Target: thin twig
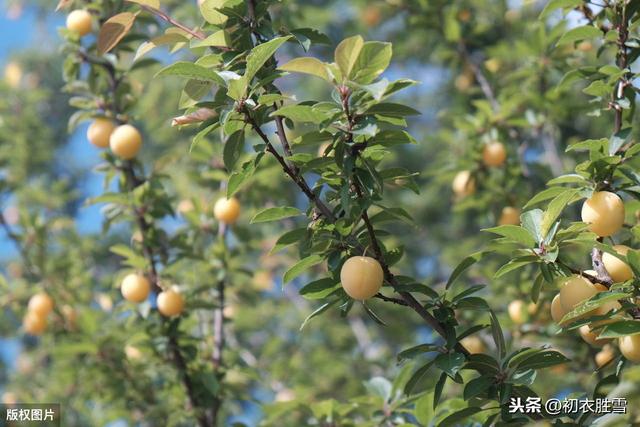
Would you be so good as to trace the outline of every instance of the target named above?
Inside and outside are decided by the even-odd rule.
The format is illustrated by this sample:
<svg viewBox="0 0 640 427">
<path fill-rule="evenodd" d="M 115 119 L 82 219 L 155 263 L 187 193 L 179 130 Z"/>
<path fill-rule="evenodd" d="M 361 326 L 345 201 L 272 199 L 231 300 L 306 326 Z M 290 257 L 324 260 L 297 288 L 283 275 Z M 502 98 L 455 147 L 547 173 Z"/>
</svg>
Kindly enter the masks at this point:
<svg viewBox="0 0 640 427">
<path fill-rule="evenodd" d="M 196 38 L 200 40 L 204 40 L 207 36 L 205 34 L 197 30 L 190 29 L 190 28 L 174 19 L 164 12 L 158 9 L 153 8 L 147 5 L 139 4 L 141 8 L 157 16 L 168 23 L 176 27 L 181 29 Z M 222 48 L 221 46 L 216 48 Z"/>
</svg>

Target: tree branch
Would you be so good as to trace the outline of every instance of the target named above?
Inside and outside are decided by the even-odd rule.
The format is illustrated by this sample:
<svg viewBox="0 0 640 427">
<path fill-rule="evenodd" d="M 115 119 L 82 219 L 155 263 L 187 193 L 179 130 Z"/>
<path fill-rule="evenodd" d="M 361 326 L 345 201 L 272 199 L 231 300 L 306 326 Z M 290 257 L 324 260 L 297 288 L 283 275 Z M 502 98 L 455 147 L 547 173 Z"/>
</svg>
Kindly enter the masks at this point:
<svg viewBox="0 0 640 427">
<path fill-rule="evenodd" d="M 138 4 L 142 9 L 155 15 L 166 22 L 182 30 L 196 38 L 203 41 L 206 37 L 206 35 L 200 31 L 191 29 L 185 25 L 177 21 L 164 12 L 158 9 L 153 8 L 147 5 L 142 4 Z M 219 46 L 212 46 L 216 48 L 229 50 L 228 48 Z"/>
</svg>

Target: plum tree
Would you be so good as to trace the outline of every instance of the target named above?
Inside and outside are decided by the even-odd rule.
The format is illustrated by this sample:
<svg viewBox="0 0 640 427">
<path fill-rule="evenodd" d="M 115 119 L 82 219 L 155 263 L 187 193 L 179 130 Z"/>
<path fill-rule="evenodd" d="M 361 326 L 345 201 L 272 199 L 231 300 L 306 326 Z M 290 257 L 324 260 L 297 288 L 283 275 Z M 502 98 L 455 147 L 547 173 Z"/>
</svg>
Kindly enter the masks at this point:
<svg viewBox="0 0 640 427">
<path fill-rule="evenodd" d="M 82 9 L 78 9 L 69 13 L 66 20 L 66 25 L 67 29 L 76 33 L 82 37 L 91 32 L 92 28 L 92 17 L 90 12 L 86 10 Z"/>
<path fill-rule="evenodd" d="M 346 260 L 341 269 L 340 276 L 342 286 L 346 293 L 352 298 L 358 300 L 365 300 L 372 297 L 378 293 L 383 283 L 384 275 L 381 265 L 376 259 L 365 256 L 355 256 Z"/>
<path fill-rule="evenodd" d="M 87 130 L 87 137 L 88 141 L 97 147 L 102 148 L 109 147 L 110 137 L 116 127 L 113 121 L 109 119 L 105 118 L 96 118 L 90 125 Z"/>
<path fill-rule="evenodd" d="M 168 289 L 158 294 L 157 299 L 157 305 L 158 309 L 163 316 L 170 317 L 177 316 L 181 314 L 184 308 L 184 300 L 183 296 L 179 293 L 171 289 Z"/>
<path fill-rule="evenodd" d="M 238 219 L 240 215 L 241 211 L 241 206 L 239 202 L 236 198 L 232 198 L 228 199 L 225 197 L 217 200 L 214 206 L 213 213 L 214 211 L 214 216 L 217 220 L 229 225 L 234 224 Z"/>
<path fill-rule="evenodd" d="M 484 165 L 488 167 L 499 167 L 505 163 L 507 156 L 505 145 L 498 141 L 492 141 L 484 145 L 482 153 L 482 157 Z"/>
<path fill-rule="evenodd" d="M 469 196 L 475 193 L 476 189 L 476 181 L 469 170 L 464 170 L 457 173 L 452 183 L 452 188 L 455 195 L 461 198 Z"/>
<path fill-rule="evenodd" d="M 129 124 L 123 124 L 114 129 L 111 134 L 109 140 L 109 145 L 113 153 L 117 156 L 125 160 L 129 160 L 135 158 L 139 152 L 142 146 L 142 137 L 139 131 L 133 126 Z"/>
<path fill-rule="evenodd" d="M 146 277 L 140 274 L 131 273 L 125 276 L 121 283 L 121 292 L 124 298 L 130 302 L 139 303 L 146 300 L 150 292 L 150 282 Z"/>
<path fill-rule="evenodd" d="M 632 270 L 628 264 L 611 254 L 605 252 L 602 256 L 602 261 L 608 273 L 615 282 L 623 282 L 632 279 L 634 275 Z M 615 245 L 613 248 L 615 252 L 622 256 L 626 256 L 630 248 L 624 245 Z"/>
<path fill-rule="evenodd" d="M 592 196 L 584 202 L 581 213 L 582 221 L 588 224 L 591 231 L 602 237 L 610 236 L 616 233 L 621 229 L 624 222 L 625 214 L 625 208 L 622 200 L 617 194 L 606 191 L 594 192 Z"/>
</svg>

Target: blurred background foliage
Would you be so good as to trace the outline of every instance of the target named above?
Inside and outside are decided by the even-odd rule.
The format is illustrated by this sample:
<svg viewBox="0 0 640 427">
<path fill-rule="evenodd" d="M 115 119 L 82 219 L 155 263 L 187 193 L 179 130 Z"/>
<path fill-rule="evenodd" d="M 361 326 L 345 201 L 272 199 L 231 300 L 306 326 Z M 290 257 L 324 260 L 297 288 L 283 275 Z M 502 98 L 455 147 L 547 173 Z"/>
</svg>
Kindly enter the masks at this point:
<svg viewBox="0 0 640 427">
<path fill-rule="evenodd" d="M 121 276 L 121 258 L 108 250 L 112 245 L 135 241 L 134 230 L 120 223 L 103 233 L 101 207 L 86 202 L 102 192 L 102 176 L 91 169 L 101 162 L 85 139 L 86 121 L 67 134 L 67 122 L 73 112 L 62 89 L 60 43 L 54 28 L 63 24 L 64 14 L 53 15 L 53 3 L 43 0 L 3 0 L 1 19 L 19 31 L 30 31 L 29 45 L 0 45 L 5 74 L 0 86 L 0 204 L 4 229 L 0 243 L 0 388 L 4 402 L 61 402 L 66 425 L 191 425 L 176 371 L 165 360 L 154 332 L 162 325 L 133 322 L 117 288 Z M 489 0 L 470 1 L 408 0 L 367 1 L 353 0 L 283 0 L 271 10 L 278 25 L 289 28 L 314 27 L 326 33 L 334 43 L 358 32 L 368 39 L 393 41 L 394 61 L 386 74 L 421 81 L 401 99 L 423 113 L 409 124 L 419 144 L 398 148 L 387 162 L 419 173 L 415 180 L 419 193 L 394 191 L 407 183 L 386 188 L 387 205 L 404 206 L 421 226 L 395 226 L 391 239 L 405 247 L 406 255 L 395 268 L 439 288 L 462 257 L 483 247 L 491 238 L 478 230 L 496 225 L 505 206 L 522 207 L 551 177 L 573 169 L 577 154 L 563 152 L 572 141 L 601 137 L 610 131 L 611 117 L 592 115 L 588 97 L 571 85 L 558 85 L 564 73 L 575 67 L 606 62 L 596 42 L 582 41 L 576 48 L 551 48 L 565 29 L 580 16 L 538 18 L 545 2 Z M 269 253 L 276 236 L 295 224 L 249 225 L 249 219 L 264 205 L 299 203 L 297 191 L 285 181 L 277 164 L 273 161 L 257 173 L 241 195 L 243 214 L 232 234 L 232 261 L 237 267 L 229 286 L 225 312 L 228 330 L 225 424 L 299 426 L 317 418 L 317 425 L 392 425 L 393 420 L 368 422 L 384 418 L 382 399 L 389 398 L 405 379 L 412 366 L 397 364 L 395 355 L 404 348 L 433 339 L 416 315 L 382 302 L 373 303 L 387 326 L 379 327 L 358 307 L 343 319 L 337 311 L 314 319 L 300 332 L 301 323 L 317 306 L 299 295 L 293 284 L 282 289 L 281 275 L 297 258 L 294 252 Z M 179 82 L 172 79 L 150 84 L 152 66 L 131 74 L 131 92 L 137 100 L 134 110 L 145 135 L 142 163 L 168 177 L 164 182 L 176 216 L 163 218 L 158 227 L 175 242 L 212 251 L 205 231 L 212 228 L 212 207 L 225 176 L 210 159 L 221 158 L 221 143 L 212 137 L 189 152 L 193 132 L 169 126 L 178 104 Z M 594 351 L 575 334 L 556 336 L 547 309 L 553 293 L 544 294 L 537 306 L 526 307 L 526 321 L 515 323 L 506 313 L 508 303 L 519 298 L 528 304 L 531 279 L 524 273 L 491 279 L 508 254 L 476 265 L 455 288 L 490 282 L 483 295 L 497 312 L 514 348 L 551 343 L 574 361 L 541 374 L 535 390 L 546 398 L 591 389 L 603 372 L 595 372 Z M 55 312 L 43 337 L 26 336 L 20 326 L 30 295 L 44 289 L 56 299 Z M 191 330 L 203 324 L 190 346 L 205 361 L 212 333 L 207 327 L 206 310 L 193 310 L 179 327 Z M 166 267 L 190 289 L 216 273 L 202 262 L 184 261 Z M 327 98 L 326 88 L 305 78 L 287 78 L 282 87 L 302 100 Z M 485 168 L 480 160 L 483 143 L 497 138 L 507 146 L 508 160 L 505 168 Z M 197 26 L 196 2 L 164 0 L 163 7 L 186 25 Z M 457 200 L 450 185 L 459 170 L 471 170 L 479 187 L 473 196 Z M 446 389 L 443 407 L 461 407 L 460 390 Z M 420 401 L 411 418 L 425 425 L 434 417 Z M 478 312 L 465 312 L 461 321 L 476 324 Z M 316 56 L 327 59 L 334 46 L 313 50 Z M 625 378 L 636 384 L 640 371 L 631 368 Z M 169 54 L 160 51 L 152 56 L 165 63 Z M 208 308 L 194 297 L 189 307 Z M 587 269 L 588 256 L 575 257 Z M 280 52 L 283 60 L 300 52 Z M 1 29 L 3 38 L 20 37 Z M 490 338 L 484 344 L 492 351 Z"/>
</svg>

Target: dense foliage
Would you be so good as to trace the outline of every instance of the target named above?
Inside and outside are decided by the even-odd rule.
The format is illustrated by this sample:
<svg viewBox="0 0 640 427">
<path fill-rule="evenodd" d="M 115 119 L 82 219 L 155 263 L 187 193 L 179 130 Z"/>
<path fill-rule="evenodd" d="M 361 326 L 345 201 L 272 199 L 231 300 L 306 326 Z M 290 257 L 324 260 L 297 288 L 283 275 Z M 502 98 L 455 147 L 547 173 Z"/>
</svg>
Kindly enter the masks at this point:
<svg viewBox="0 0 640 427">
<path fill-rule="evenodd" d="M 2 332 L 8 341 L 20 340 L 20 353 L 2 378 L 5 402 L 61 402 L 65 425 L 105 425 L 120 419 L 131 425 L 403 426 L 414 425 L 629 425 L 638 419 L 640 340 L 638 221 L 640 186 L 633 65 L 640 53 L 637 38 L 640 2 L 627 0 L 559 0 L 515 6 L 503 1 L 381 1 L 207 0 L 191 3 L 165 0 L 61 0 L 56 10 L 67 15 L 58 53 L 28 52 L 7 65 L 1 90 L 0 226 L 16 250 L 2 259 Z M 604 415 L 587 412 L 509 412 L 513 399 L 568 397 L 629 399 L 626 413 Z M 99 165 L 74 164 L 63 142 L 68 130 L 102 151 Z M 97 207 L 102 221 L 100 232 L 82 230 L 82 214 Z M 103 180 L 99 195 L 88 184 L 98 176 Z M 48 1 L 30 5 L 51 14 Z M 63 83 L 50 70 L 57 64 Z"/>
</svg>

